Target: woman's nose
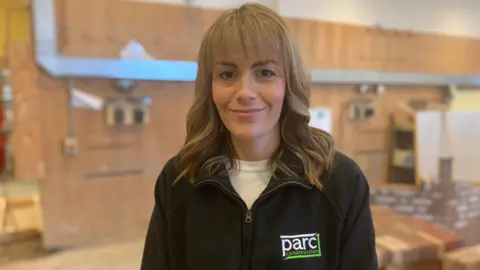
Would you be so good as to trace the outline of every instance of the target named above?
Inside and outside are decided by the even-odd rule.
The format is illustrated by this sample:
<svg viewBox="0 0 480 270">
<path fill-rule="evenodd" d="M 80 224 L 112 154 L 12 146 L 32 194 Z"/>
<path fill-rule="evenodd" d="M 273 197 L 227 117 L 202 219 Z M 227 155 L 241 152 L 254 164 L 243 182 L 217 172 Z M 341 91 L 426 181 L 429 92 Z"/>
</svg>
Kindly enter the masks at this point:
<svg viewBox="0 0 480 270">
<path fill-rule="evenodd" d="M 241 99 L 245 99 L 248 100 L 256 98 L 257 94 L 255 83 L 253 77 L 249 72 L 248 74 L 244 74 L 239 81 L 239 85 L 237 91 L 237 98 Z"/>
</svg>

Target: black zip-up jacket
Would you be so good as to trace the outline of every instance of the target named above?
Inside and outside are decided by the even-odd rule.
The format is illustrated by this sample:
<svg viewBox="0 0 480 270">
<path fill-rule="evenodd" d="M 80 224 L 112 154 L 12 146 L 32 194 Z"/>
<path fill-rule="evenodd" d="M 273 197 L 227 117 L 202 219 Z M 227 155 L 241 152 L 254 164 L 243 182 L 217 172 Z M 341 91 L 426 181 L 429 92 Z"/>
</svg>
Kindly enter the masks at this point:
<svg viewBox="0 0 480 270">
<path fill-rule="evenodd" d="M 337 153 L 335 159 L 335 168 L 321 179 L 325 188 L 321 190 L 309 184 L 303 176 L 300 164 L 297 159 L 288 163 L 299 176 L 293 177 L 278 173 L 278 177 L 272 179 L 263 193 L 249 210 L 231 185 L 228 177 L 223 174 L 209 176 L 205 173 L 199 173 L 198 180 L 192 185 L 185 179 L 171 185 L 178 173 L 174 157 L 163 168 L 155 186 L 155 204 L 147 234 L 141 266 L 141 270 L 378 270 L 375 248 L 375 239 L 369 201 L 369 186 L 363 174 L 355 162 L 343 154 Z"/>
</svg>

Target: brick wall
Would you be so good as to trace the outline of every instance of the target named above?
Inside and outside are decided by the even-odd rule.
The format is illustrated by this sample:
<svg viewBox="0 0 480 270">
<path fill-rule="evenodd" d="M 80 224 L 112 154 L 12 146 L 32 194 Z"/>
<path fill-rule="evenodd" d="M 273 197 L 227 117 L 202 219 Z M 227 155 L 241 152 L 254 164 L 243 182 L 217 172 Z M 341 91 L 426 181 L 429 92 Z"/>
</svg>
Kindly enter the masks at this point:
<svg viewBox="0 0 480 270">
<path fill-rule="evenodd" d="M 462 235 L 468 243 L 480 243 L 480 187 L 472 186 L 469 182 L 463 181 L 446 181 L 441 183 L 425 182 L 420 190 L 407 189 L 396 186 L 386 186 L 379 188 L 372 188 L 371 196 L 371 200 L 373 204 L 389 206 L 398 212 L 407 214 L 419 219 L 431 222 L 440 226 L 456 232 Z"/>
</svg>

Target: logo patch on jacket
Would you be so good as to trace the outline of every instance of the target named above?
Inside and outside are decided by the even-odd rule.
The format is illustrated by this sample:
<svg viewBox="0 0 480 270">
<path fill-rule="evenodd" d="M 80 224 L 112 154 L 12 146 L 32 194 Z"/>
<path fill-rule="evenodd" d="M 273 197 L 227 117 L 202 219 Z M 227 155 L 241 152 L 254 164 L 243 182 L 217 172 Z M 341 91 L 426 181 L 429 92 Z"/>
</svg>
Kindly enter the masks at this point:
<svg viewBox="0 0 480 270">
<path fill-rule="evenodd" d="M 282 247 L 282 256 L 284 260 L 297 259 L 309 258 L 316 257 L 321 257 L 322 255 L 320 241 L 320 237 L 318 233 L 309 233 L 311 234 L 287 235 L 282 235 L 280 236 Z"/>
</svg>

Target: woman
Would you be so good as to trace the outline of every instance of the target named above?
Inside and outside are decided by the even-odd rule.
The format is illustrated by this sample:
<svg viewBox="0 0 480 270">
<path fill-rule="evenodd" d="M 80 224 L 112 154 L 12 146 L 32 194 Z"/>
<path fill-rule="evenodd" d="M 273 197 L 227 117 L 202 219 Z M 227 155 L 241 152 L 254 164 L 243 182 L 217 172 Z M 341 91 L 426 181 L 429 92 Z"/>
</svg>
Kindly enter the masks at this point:
<svg viewBox="0 0 480 270">
<path fill-rule="evenodd" d="M 155 185 L 155 204 L 146 239 L 141 270 L 231 270 L 235 269 L 350 270 L 377 270 L 374 231 L 369 204 L 369 189 L 366 179 L 356 164 L 346 156 L 334 151 L 332 139 L 328 133 L 309 127 L 309 113 L 310 79 L 308 71 L 303 65 L 298 48 L 284 21 L 271 10 L 258 4 L 245 4 L 239 8 L 222 13 L 206 34 L 200 47 L 194 103 L 188 114 L 186 142 L 180 152 L 165 165 Z"/>
</svg>

